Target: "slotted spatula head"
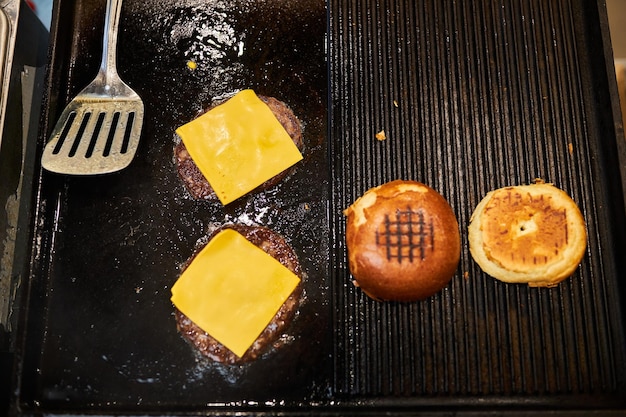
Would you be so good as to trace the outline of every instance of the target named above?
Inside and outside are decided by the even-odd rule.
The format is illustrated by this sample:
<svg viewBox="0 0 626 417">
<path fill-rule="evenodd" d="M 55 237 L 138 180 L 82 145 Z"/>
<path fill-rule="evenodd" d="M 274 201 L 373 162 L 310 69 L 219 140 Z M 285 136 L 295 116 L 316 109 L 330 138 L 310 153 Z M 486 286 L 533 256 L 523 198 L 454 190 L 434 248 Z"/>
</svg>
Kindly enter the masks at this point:
<svg viewBox="0 0 626 417">
<path fill-rule="evenodd" d="M 102 63 L 96 78 L 75 97 L 65 108 L 51 134 L 51 139 L 44 148 L 42 159 L 42 166 L 49 171 L 66 174 L 83 175 L 110 173 L 124 168 L 130 164 L 136 152 L 143 122 L 144 106 L 140 97 L 126 84 L 118 76 L 115 63 L 117 30 L 121 8 L 121 0 L 107 0 Z"/>
<path fill-rule="evenodd" d="M 51 137 L 44 150 L 41 163 L 45 169 L 59 173 L 79 175 L 100 174 L 118 171 L 129 165 L 136 153 L 143 121 L 144 106 L 138 95 L 134 93 L 109 97 L 87 93 L 83 92 L 77 96 L 67 105 L 54 128 Z"/>
</svg>

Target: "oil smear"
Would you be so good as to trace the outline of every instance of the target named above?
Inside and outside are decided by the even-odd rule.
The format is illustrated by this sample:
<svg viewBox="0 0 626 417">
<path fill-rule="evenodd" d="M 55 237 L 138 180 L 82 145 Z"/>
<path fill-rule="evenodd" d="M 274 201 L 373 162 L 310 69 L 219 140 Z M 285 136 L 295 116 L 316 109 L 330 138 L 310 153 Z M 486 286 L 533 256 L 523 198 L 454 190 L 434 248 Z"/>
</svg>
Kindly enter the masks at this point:
<svg viewBox="0 0 626 417">
<path fill-rule="evenodd" d="M 169 28 L 169 40 L 183 54 L 184 58 L 198 66 L 207 61 L 214 64 L 224 60 L 232 60 L 242 56 L 245 52 L 245 33 L 239 32 L 235 29 L 236 17 L 227 9 L 216 6 L 210 10 L 198 6 L 178 9 L 169 17 L 165 23 Z"/>
</svg>

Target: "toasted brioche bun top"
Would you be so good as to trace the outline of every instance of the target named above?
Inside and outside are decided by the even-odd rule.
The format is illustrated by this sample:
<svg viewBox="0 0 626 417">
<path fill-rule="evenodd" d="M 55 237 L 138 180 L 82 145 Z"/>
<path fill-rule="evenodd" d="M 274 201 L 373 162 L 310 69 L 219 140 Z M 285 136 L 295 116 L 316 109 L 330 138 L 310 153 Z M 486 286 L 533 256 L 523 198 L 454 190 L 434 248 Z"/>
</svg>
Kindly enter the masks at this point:
<svg viewBox="0 0 626 417">
<path fill-rule="evenodd" d="M 578 266 L 586 250 L 586 230 L 582 215 L 576 204 L 565 192 L 550 184 L 544 183 L 506 187 L 489 192 L 477 206 L 472 216 L 468 227 L 470 251 L 474 259 L 484 272 L 501 281 L 512 283 L 526 283 L 534 287 L 554 286 L 572 274 Z"/>
<path fill-rule="evenodd" d="M 458 223 L 450 205 L 438 192 L 420 182 L 396 180 L 371 189 L 344 211 L 347 217 L 346 238 L 350 271 L 358 286 L 369 296 L 379 300 L 412 301 L 423 299 L 435 294 L 448 284 L 455 272 L 460 258 L 460 237 Z"/>
</svg>

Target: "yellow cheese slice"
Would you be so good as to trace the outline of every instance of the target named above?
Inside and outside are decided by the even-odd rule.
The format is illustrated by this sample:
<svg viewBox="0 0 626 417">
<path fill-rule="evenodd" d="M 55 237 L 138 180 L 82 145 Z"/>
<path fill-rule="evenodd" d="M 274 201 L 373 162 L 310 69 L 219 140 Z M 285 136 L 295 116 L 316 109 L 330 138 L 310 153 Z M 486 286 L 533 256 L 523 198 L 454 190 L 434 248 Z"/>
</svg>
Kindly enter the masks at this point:
<svg viewBox="0 0 626 417">
<path fill-rule="evenodd" d="M 180 127 L 176 131 L 184 143 L 191 157 L 216 193 L 221 202 L 225 205 L 244 195 L 263 183 L 301 160 L 302 155 L 293 141 L 267 105 L 260 100 L 252 90 L 243 90 L 224 103 L 212 109 L 196 119 Z"/>
<path fill-rule="evenodd" d="M 239 233 L 231 229 L 225 229 L 214 236 L 186 268 L 172 288 L 171 300 L 177 308 L 201 328 L 241 358 L 269 323 L 282 305 L 300 282 L 300 278 L 274 258 L 253 244 Z"/>
</svg>

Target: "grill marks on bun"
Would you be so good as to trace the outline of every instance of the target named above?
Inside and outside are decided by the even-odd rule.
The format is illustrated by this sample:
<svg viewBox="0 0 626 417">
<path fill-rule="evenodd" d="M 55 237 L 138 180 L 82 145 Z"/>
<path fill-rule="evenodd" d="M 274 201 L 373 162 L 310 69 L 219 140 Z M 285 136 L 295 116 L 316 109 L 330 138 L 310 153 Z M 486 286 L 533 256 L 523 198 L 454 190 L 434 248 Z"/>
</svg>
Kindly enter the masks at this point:
<svg viewBox="0 0 626 417">
<path fill-rule="evenodd" d="M 398 208 L 393 214 L 386 213 L 384 219 L 376 233 L 376 245 L 385 249 L 387 262 L 396 261 L 401 264 L 404 262 L 425 261 L 428 254 L 435 251 L 435 234 L 433 219 L 419 207 L 417 210 L 408 205 L 403 209 Z"/>
</svg>

